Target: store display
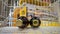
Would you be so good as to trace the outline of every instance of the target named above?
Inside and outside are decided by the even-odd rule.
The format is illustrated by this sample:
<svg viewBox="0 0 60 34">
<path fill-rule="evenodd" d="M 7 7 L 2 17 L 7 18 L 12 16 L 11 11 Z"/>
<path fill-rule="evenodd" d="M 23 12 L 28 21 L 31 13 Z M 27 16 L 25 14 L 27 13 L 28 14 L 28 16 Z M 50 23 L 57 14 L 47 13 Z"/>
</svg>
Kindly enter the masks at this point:
<svg viewBox="0 0 60 34">
<path fill-rule="evenodd" d="M 50 5 L 45 5 L 50 3 L 46 2 L 42 2 L 47 0 L 39 1 L 35 0 L 37 1 L 34 0 L 28 0 L 30 1 L 26 0 L 22 0 L 19 2 L 19 6 L 21 6 L 17 8 L 16 6 L 16 10 L 15 8 L 13 17 L 14 18 L 18 19 L 14 21 L 17 27 L 18 26 L 20 28 L 26 28 L 28 25 L 29 27 L 28 23 L 29 25 L 30 23 L 30 27 L 35 28 L 41 27 L 40 26 L 42 22 L 43 24 L 43 21 L 58 21 L 56 19 L 58 18 L 53 14 L 55 14 L 54 11 L 55 10 L 51 8 L 54 8 L 49 6 Z M 21 1 L 21 5 L 20 3 Z M 50 1 L 51 0 L 49 0 L 49 1 Z M 34 2 L 33 3 L 33 1 L 34 1 Z M 22 7 L 22 8 L 21 9 L 21 7 Z M 18 16 L 18 14 L 19 14 L 19 15 Z"/>
</svg>

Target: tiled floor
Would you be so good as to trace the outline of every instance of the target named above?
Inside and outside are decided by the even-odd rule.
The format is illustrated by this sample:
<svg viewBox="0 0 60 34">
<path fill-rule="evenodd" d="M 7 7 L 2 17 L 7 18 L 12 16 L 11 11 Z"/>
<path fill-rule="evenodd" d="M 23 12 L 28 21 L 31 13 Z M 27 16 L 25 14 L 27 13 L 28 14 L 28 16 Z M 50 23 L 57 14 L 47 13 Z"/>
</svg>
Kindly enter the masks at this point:
<svg viewBox="0 0 60 34">
<path fill-rule="evenodd" d="M 19 27 L 1 27 L 0 30 L 0 34 L 60 34 L 60 27 L 42 27 L 34 29 L 33 28 L 29 28 L 23 29 L 24 30 L 17 28 Z"/>
</svg>

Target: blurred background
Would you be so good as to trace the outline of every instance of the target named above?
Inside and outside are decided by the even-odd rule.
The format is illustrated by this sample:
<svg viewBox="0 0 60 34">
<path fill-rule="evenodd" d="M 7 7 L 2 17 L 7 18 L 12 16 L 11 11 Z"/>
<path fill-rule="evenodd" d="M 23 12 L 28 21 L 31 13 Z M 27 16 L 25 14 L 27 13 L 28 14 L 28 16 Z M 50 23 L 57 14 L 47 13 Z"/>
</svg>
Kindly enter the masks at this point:
<svg viewBox="0 0 60 34">
<path fill-rule="evenodd" d="M 36 16 L 38 16 L 41 19 L 41 26 L 60 26 L 59 24 L 60 24 L 60 0 L 37 0 L 37 1 L 41 2 L 40 4 L 42 3 L 42 5 L 34 5 L 34 4 L 31 4 L 31 2 L 30 3 L 26 3 L 26 6 L 28 7 L 28 17 L 30 17 L 31 14 L 33 17 L 34 11 Z M 16 25 L 14 25 L 14 23 L 12 21 L 13 18 L 12 17 L 13 17 L 13 13 L 15 8 L 19 6 L 19 2 L 20 0 L 0 0 L 0 26 L 16 26 Z M 46 3 L 45 5 L 44 3 Z M 47 4 L 48 4 L 48 5 Z"/>
<path fill-rule="evenodd" d="M 0 0 L 0 34 L 60 34 L 60 0 L 25 0 L 27 1 L 19 0 Z M 16 10 L 20 9 L 17 7 L 22 7 L 18 5 L 21 3 L 19 2 L 22 1 L 24 3 L 21 5 L 26 5 L 28 14 L 27 13 L 27 18 L 30 19 L 31 19 L 31 16 L 35 16 L 34 15 L 38 17 L 39 19 L 40 17 L 41 23 L 40 27 L 36 29 L 32 28 L 31 28 L 30 24 L 28 27 L 30 28 L 23 29 L 19 29 L 16 25 L 16 20 L 14 23 L 13 20 L 16 19 L 12 17 L 15 15 L 13 15 L 16 7 L 17 9 Z M 17 10 L 16 13 L 18 13 Z M 22 8 L 24 8 L 23 6 Z M 33 1 L 33 2 L 32 3 L 32 1 Z"/>
</svg>

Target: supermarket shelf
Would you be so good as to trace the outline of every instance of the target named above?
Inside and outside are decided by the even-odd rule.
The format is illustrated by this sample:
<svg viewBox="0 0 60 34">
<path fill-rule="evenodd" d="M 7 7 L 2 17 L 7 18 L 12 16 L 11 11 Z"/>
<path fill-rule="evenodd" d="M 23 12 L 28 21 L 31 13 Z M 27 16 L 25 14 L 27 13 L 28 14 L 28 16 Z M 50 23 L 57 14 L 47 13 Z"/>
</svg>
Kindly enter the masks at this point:
<svg viewBox="0 0 60 34">
<path fill-rule="evenodd" d="M 56 18 L 58 17 L 56 16 L 51 14 L 45 13 L 37 13 L 36 11 L 36 14 L 41 15 L 45 15 L 50 16 Z M 28 11 L 28 13 L 35 13 L 32 11 Z"/>
<path fill-rule="evenodd" d="M 46 21 L 50 21 L 53 22 L 51 21 L 57 22 L 59 21 L 55 19 L 54 21 L 54 19 L 46 18 L 40 18 L 40 20 Z"/>
<path fill-rule="evenodd" d="M 36 9 L 48 11 L 53 11 L 50 9 L 54 6 L 36 6 L 31 4 L 27 4 L 25 5 L 29 8 L 27 9 L 37 10 Z M 29 7 L 29 6 L 30 6 L 31 7 Z M 50 7 L 50 8 L 49 9 L 49 7 Z"/>
<path fill-rule="evenodd" d="M 0 15 L 1 18 L 6 18 L 4 16 Z"/>
<path fill-rule="evenodd" d="M 48 7 L 42 6 L 36 6 L 37 9 L 42 10 L 49 11 L 53 11 L 51 10 L 52 6 L 46 6 Z M 50 7 L 50 8 L 49 9 L 49 7 Z"/>
</svg>

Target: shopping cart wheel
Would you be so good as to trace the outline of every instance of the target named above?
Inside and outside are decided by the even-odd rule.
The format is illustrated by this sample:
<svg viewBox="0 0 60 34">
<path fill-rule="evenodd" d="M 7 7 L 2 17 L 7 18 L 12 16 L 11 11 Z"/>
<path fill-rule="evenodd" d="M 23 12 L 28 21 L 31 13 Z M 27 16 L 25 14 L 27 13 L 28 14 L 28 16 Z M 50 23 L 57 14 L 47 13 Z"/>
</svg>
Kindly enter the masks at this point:
<svg viewBox="0 0 60 34">
<path fill-rule="evenodd" d="M 29 23 L 28 19 L 25 17 L 24 16 L 18 18 L 17 23 L 19 23 L 17 24 L 18 27 L 23 29 L 27 27 Z M 18 24 L 19 24 L 19 25 Z"/>
<path fill-rule="evenodd" d="M 35 17 L 34 17 L 30 20 L 30 24 L 32 28 L 38 28 L 40 26 L 41 22 L 39 18 Z"/>
</svg>

